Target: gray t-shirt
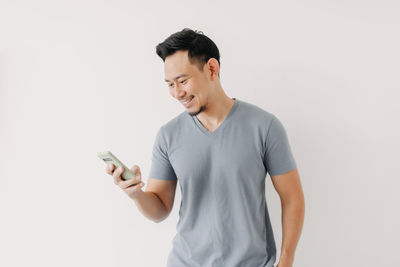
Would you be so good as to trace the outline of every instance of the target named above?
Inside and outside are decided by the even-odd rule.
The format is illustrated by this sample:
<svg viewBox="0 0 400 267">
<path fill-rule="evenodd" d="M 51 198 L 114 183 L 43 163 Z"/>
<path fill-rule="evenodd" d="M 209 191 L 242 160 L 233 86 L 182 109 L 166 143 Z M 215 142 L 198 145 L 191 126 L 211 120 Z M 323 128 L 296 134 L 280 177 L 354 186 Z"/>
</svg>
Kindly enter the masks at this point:
<svg viewBox="0 0 400 267">
<path fill-rule="evenodd" d="M 168 180 L 178 179 L 182 195 L 176 234 L 173 241 L 173 248 L 168 257 L 167 267 L 196 266 L 209 267 L 213 266 L 246 267 L 273 267 L 276 259 L 276 247 L 265 197 L 265 180 L 267 172 L 271 175 L 283 174 L 296 168 L 296 163 L 292 154 L 285 128 L 275 115 L 247 102 L 233 98 L 235 103 L 228 115 L 214 132 L 209 132 L 201 123 L 196 116 L 191 116 L 185 111 L 160 127 L 153 147 L 151 168 L 149 178 Z"/>
</svg>

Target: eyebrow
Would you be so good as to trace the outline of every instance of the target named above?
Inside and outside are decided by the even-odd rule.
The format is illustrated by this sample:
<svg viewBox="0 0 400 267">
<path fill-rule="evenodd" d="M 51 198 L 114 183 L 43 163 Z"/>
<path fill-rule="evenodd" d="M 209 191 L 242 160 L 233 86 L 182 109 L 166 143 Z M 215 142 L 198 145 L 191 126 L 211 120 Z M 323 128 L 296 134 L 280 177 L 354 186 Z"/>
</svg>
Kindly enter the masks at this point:
<svg viewBox="0 0 400 267">
<path fill-rule="evenodd" d="M 190 76 L 187 74 L 181 74 L 177 76 L 173 79 L 175 80 L 180 78 L 183 77 Z M 165 79 L 165 82 L 171 82 L 169 80 Z"/>
</svg>

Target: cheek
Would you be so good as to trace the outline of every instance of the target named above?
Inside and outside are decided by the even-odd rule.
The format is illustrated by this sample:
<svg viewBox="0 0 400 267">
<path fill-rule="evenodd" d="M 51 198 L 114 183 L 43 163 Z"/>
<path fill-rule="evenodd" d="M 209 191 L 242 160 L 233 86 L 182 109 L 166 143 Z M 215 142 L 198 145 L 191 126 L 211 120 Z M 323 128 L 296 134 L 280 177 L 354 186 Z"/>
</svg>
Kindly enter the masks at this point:
<svg viewBox="0 0 400 267">
<path fill-rule="evenodd" d="M 198 92 L 199 84 L 194 82 L 189 82 L 185 84 L 185 89 L 187 89 L 187 93 L 188 92 L 193 95 L 196 95 Z"/>
</svg>

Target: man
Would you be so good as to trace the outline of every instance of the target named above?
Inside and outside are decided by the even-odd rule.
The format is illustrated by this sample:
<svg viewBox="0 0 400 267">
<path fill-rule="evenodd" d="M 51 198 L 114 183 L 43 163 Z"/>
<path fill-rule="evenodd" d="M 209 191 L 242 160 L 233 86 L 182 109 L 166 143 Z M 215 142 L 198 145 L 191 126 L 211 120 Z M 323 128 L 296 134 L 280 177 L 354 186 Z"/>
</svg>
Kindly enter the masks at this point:
<svg viewBox="0 0 400 267">
<path fill-rule="evenodd" d="M 277 267 L 291 267 L 302 228 L 304 215 L 304 199 L 299 176 L 284 127 L 276 116 L 254 105 L 238 99 L 228 97 L 222 89 L 219 77 L 220 66 L 218 49 L 214 42 L 202 33 L 185 28 L 181 31 L 173 34 L 156 46 L 156 52 L 164 61 L 165 80 L 172 96 L 180 102 L 186 110 L 159 128 L 153 149 L 152 162 L 146 192 L 142 191 L 143 183 L 133 186 L 136 182 L 141 181 L 141 172 L 136 164 L 131 170 L 138 175 L 138 180 L 121 181 L 122 168 L 115 171 L 113 165 L 107 166 L 107 172 L 113 176 L 116 183 L 132 198 L 143 215 L 156 222 L 161 222 L 169 215 L 173 206 L 177 180 L 179 180 L 182 196 L 176 235 L 173 241 L 173 248 L 168 258 L 167 266 L 196 266 L 257 267 L 262 266 L 273 267 L 276 259 L 276 248 L 265 196 L 265 178 L 268 171 L 282 204 L 282 243 L 280 259 Z"/>
</svg>

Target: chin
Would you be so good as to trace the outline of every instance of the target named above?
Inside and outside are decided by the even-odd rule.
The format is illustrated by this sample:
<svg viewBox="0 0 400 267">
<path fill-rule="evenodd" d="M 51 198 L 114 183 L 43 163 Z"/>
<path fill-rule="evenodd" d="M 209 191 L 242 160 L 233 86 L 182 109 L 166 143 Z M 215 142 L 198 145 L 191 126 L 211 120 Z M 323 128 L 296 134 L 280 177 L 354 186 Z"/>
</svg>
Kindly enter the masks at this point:
<svg viewBox="0 0 400 267">
<path fill-rule="evenodd" d="M 203 111 L 205 107 L 203 106 L 202 106 L 198 109 L 195 110 L 197 111 L 191 111 L 193 112 L 188 111 L 188 112 L 191 116 L 195 116 L 202 112 Z"/>
</svg>

